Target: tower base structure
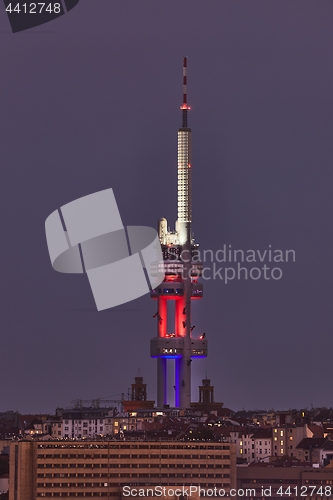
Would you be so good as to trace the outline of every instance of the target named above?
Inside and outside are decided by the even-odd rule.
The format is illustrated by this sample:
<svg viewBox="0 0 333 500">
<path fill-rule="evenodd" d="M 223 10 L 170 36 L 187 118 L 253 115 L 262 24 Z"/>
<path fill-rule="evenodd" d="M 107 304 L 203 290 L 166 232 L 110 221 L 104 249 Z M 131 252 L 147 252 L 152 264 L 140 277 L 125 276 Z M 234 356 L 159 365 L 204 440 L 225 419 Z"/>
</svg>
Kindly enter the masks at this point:
<svg viewBox="0 0 333 500">
<path fill-rule="evenodd" d="M 164 281 L 155 289 L 151 293 L 151 298 L 157 300 L 157 311 L 155 315 L 157 323 L 157 336 L 151 339 L 150 346 L 150 356 L 157 359 L 157 407 L 162 407 L 168 405 L 168 367 L 170 360 L 174 360 L 175 373 L 174 373 L 175 407 L 187 409 L 191 407 L 191 368 L 192 360 L 198 358 L 206 358 L 208 353 L 208 346 L 205 333 L 193 334 L 194 327 L 191 322 L 191 305 L 193 301 L 201 299 L 203 295 L 203 285 L 198 281 L 202 271 L 202 265 L 199 259 L 198 245 L 193 240 L 190 249 L 186 254 L 179 241 L 177 233 L 164 230 L 167 220 L 162 218 L 159 222 L 159 235 L 161 242 L 163 258 L 163 263 L 155 263 L 159 266 L 163 264 L 165 273 Z M 173 309 L 175 323 L 169 324 L 168 319 L 168 310 Z M 187 254 L 191 255 L 190 259 L 184 258 Z"/>
</svg>

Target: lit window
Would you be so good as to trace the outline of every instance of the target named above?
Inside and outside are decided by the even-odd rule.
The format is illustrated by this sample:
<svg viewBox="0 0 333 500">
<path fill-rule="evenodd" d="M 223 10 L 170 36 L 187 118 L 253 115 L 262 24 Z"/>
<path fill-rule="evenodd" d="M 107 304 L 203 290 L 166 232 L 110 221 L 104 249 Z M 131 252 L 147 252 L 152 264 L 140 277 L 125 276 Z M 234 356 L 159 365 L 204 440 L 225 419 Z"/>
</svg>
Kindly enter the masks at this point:
<svg viewBox="0 0 333 500">
<path fill-rule="evenodd" d="M 280 431 L 280 436 L 283 436 L 283 430 Z"/>
<path fill-rule="evenodd" d="M 284 451 L 281 447 L 280 453 L 283 455 L 284 453 Z"/>
<path fill-rule="evenodd" d="M 282 439 L 280 442 L 281 447 L 283 444 L 284 444 Z"/>
</svg>

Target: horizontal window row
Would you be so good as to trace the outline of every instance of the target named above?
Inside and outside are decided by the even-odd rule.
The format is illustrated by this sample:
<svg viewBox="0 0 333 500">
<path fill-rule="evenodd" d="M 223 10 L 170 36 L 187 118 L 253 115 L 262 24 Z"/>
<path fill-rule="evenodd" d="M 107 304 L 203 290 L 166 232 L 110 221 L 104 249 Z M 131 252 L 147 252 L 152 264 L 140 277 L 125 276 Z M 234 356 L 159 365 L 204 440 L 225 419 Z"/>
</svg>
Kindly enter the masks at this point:
<svg viewBox="0 0 333 500">
<path fill-rule="evenodd" d="M 42 489 L 57 488 L 61 489 L 72 488 L 99 488 L 114 487 L 119 485 L 119 483 L 108 483 L 86 482 L 66 483 L 62 482 L 60 483 L 48 482 L 44 483 L 39 481 L 37 484 L 37 488 Z M 119 478 L 171 478 L 179 479 L 188 478 L 205 478 L 212 479 L 216 478 L 219 479 L 225 477 L 221 474 L 180 474 L 172 474 L 152 475 L 144 474 L 136 475 L 125 474 L 116 476 Z"/>
<path fill-rule="evenodd" d="M 85 462 L 85 463 L 78 464 L 80 463 L 63 463 L 59 464 L 55 463 L 37 463 L 37 468 L 57 468 L 55 469 L 64 468 L 108 468 L 109 466 L 113 466 L 112 464 L 104 463 L 105 464 L 93 463 L 95 464 Z"/>
<path fill-rule="evenodd" d="M 89 492 L 37 492 L 37 498 L 54 497 L 109 497 L 120 497 L 119 491 L 113 492 L 115 491 L 109 492 L 110 491 L 102 492 Z M 231 486 L 229 484 L 217 483 L 202 483 L 199 485 L 203 488 L 210 489 L 216 487 L 222 488 Z M 138 487 L 155 486 L 155 483 L 131 483 L 131 487 Z M 165 483 L 162 485 L 172 487 L 176 485 L 172 482 L 170 483 Z M 116 485 L 112 485 L 119 487 L 126 486 L 126 483 L 119 483 Z M 190 487 L 191 483 L 182 483 L 182 485 Z M 271 500 L 276 500 L 272 498 Z"/>
<path fill-rule="evenodd" d="M 207 445 L 191 444 L 143 444 L 121 444 L 110 442 L 106 444 L 98 443 L 91 444 L 82 443 L 69 443 L 49 444 L 45 443 L 37 445 L 38 449 L 87 449 L 91 450 L 96 449 L 152 449 L 157 450 L 164 449 L 191 450 L 230 450 L 230 445 L 226 444 L 222 445 L 214 444 Z"/>
<path fill-rule="evenodd" d="M 108 483 L 89 483 L 85 482 L 75 483 L 42 483 L 38 482 L 37 484 L 37 488 L 82 488 L 101 488 L 108 487 Z"/>
<path fill-rule="evenodd" d="M 82 493 L 70 492 L 61 492 L 63 493 L 55 492 L 51 493 L 52 492 L 41 492 L 36 494 L 38 498 L 51 497 L 81 497 L 82 499 Z M 92 493 L 86 492 L 88 493 L 84 493 L 84 496 L 89 497 L 118 497 L 119 499 L 119 492 L 90 492 Z"/>
<path fill-rule="evenodd" d="M 41 489 L 50 488 L 55 489 L 80 488 L 103 488 L 113 488 L 122 483 L 58 483 L 37 483 L 37 489 Z M 215 476 L 211 474 L 204 475 L 202 474 L 193 476 L 189 475 L 179 476 L 165 476 L 165 478 L 177 478 L 177 480 L 182 478 L 189 479 L 193 478 L 208 479 L 218 479 L 220 476 Z M 141 476 L 120 476 L 123 478 L 144 478 L 149 479 L 150 476 L 142 474 Z M 172 484 L 178 484 L 174 480 Z M 156 486 L 157 483 L 150 483 Z M 133 484 L 131 481 L 131 485 Z"/>
<path fill-rule="evenodd" d="M 98 474 L 90 473 L 38 473 L 37 476 L 38 479 L 43 478 L 103 478 L 112 477 L 113 475 L 114 474 L 102 473 Z"/>
<path fill-rule="evenodd" d="M 119 458 L 119 455 L 103 454 L 44 454 L 38 453 L 37 458 L 48 459 L 62 459 L 67 458 L 65 459 L 71 458 L 85 459 L 88 458 L 103 458 L 107 459 L 112 457 L 115 458 Z M 128 458 L 130 456 L 124 455 L 124 458 Z"/>
<path fill-rule="evenodd" d="M 38 459 L 170 459 L 174 460 L 181 459 L 209 459 L 222 460 L 226 458 L 226 456 L 222 454 L 212 454 L 208 455 L 204 454 L 68 454 L 40 454 L 40 452 L 37 456 Z"/>
<path fill-rule="evenodd" d="M 88 479 L 101 478 L 105 479 L 113 477 L 141 477 L 142 473 L 137 474 L 132 472 L 120 473 L 115 473 L 93 474 L 86 473 L 56 474 L 58 473 L 53 474 L 49 473 L 41 474 L 37 474 L 38 479 L 64 479 L 83 478 Z M 179 473 L 176 474 L 172 473 L 167 474 L 163 473 L 148 473 L 150 474 L 144 473 L 150 477 L 183 477 L 183 474 Z M 230 477 L 230 473 L 225 473 L 221 474 L 217 473 L 211 477 Z M 206 477 L 206 474 L 203 474 L 200 470 L 201 474 L 197 474 L 193 473 L 191 477 Z"/>
<path fill-rule="evenodd" d="M 90 469 L 105 468 L 147 468 L 193 468 L 197 469 L 216 468 L 229 468 L 229 464 L 223 464 L 219 463 L 211 464 L 196 464 L 194 463 L 190 464 L 178 463 L 174 464 L 170 463 L 130 463 L 132 464 L 126 463 L 115 463 L 103 464 L 93 463 L 95 464 L 87 463 L 65 463 L 60 464 L 50 463 L 40 463 L 36 465 L 38 469 L 48 468 L 60 469 L 75 468 L 86 468 Z"/>
</svg>

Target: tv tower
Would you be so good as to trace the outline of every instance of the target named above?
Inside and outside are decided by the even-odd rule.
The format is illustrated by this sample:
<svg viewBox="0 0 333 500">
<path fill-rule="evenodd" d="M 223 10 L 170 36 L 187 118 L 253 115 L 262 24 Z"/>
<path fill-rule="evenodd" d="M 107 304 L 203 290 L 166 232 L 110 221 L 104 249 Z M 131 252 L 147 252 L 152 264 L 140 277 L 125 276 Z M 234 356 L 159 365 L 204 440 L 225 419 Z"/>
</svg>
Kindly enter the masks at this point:
<svg viewBox="0 0 333 500">
<path fill-rule="evenodd" d="M 179 408 L 190 408 L 191 402 L 191 363 L 193 358 L 207 358 L 207 341 L 204 333 L 195 337 L 193 331 L 195 327 L 191 322 L 191 306 L 192 300 L 202 298 L 203 286 L 198 280 L 202 271 L 202 264 L 199 260 L 198 244 L 194 242 L 191 231 L 192 213 L 192 185 L 191 130 L 188 126 L 188 112 L 190 108 L 187 102 L 187 57 L 183 57 L 183 103 L 180 108 L 182 112 L 182 125 L 178 132 L 178 215 L 174 231 L 169 231 L 165 217 L 160 219 L 158 225 L 159 237 L 162 249 L 165 274 L 164 281 L 151 293 L 151 297 L 157 300 L 158 307 L 155 315 L 157 322 L 157 336 L 151 340 L 151 357 L 157 358 L 157 406 L 162 407 L 167 404 L 167 366 L 168 360 L 175 360 L 175 406 Z M 174 311 L 174 325 L 168 325 L 168 311 L 172 307 Z"/>
</svg>

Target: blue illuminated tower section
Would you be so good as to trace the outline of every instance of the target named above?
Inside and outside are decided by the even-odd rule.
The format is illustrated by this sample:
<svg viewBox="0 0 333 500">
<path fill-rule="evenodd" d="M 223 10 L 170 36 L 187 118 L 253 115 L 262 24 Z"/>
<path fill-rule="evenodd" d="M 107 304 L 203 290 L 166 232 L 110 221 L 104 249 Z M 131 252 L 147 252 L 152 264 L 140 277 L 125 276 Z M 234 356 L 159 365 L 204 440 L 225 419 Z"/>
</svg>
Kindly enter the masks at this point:
<svg viewBox="0 0 333 500">
<path fill-rule="evenodd" d="M 190 108 L 187 103 L 187 57 L 183 57 L 183 103 L 181 107 L 182 117 L 182 125 L 178 132 L 178 216 L 174 231 L 169 231 L 166 219 L 160 219 L 158 228 L 160 242 L 162 247 L 165 276 L 164 280 L 157 288 L 152 291 L 151 297 L 157 300 L 158 307 L 155 315 L 157 322 L 157 336 L 151 340 L 151 356 L 157 359 L 157 407 L 162 407 L 168 403 L 167 396 L 168 392 L 167 377 L 168 360 L 174 359 L 175 369 L 175 406 L 179 408 L 190 408 L 191 402 L 191 365 L 193 357 L 207 357 L 207 341 L 204 333 L 196 336 L 193 333 L 194 327 L 191 323 L 191 308 L 193 300 L 201 298 L 203 293 L 203 285 L 198 281 L 202 271 L 202 265 L 199 259 L 198 245 L 194 241 L 191 230 L 192 214 L 192 183 L 191 130 L 188 126 L 188 112 Z M 171 306 L 174 310 L 174 324 L 168 325 L 168 310 Z"/>
</svg>

